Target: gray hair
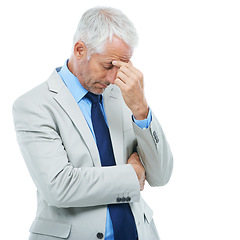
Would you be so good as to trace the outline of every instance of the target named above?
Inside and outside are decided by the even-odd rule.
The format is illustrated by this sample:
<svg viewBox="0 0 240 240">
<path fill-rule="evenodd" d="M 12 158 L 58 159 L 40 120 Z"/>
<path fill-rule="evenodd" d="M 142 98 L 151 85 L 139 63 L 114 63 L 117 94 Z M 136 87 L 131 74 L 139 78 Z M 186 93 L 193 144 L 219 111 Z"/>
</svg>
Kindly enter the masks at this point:
<svg viewBox="0 0 240 240">
<path fill-rule="evenodd" d="M 124 41 L 130 48 L 133 51 L 137 44 L 138 40 L 138 36 L 135 28 L 131 21 L 119 10 L 113 8 L 103 7 L 96 7 L 88 10 L 82 15 L 73 39 L 73 50 L 75 44 L 79 41 L 84 42 L 88 50 L 88 61 L 93 53 L 103 53 L 105 45 L 107 40 L 111 41 L 113 36 L 114 35 L 118 37 Z"/>
</svg>

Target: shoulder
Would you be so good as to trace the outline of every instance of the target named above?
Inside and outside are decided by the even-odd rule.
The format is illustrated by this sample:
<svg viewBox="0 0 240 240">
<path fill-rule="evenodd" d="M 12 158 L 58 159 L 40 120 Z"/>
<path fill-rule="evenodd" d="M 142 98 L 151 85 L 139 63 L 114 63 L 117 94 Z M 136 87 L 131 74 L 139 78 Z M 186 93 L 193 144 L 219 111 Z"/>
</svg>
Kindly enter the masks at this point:
<svg viewBox="0 0 240 240">
<path fill-rule="evenodd" d="M 57 72 L 55 69 L 48 79 L 37 86 L 28 91 L 22 95 L 20 96 L 14 101 L 13 106 L 18 107 L 22 106 L 23 105 L 33 105 L 38 106 L 43 105 L 46 103 L 50 103 L 53 99 L 54 95 L 64 86 L 64 84 Z"/>
<path fill-rule="evenodd" d="M 47 88 L 48 90 L 47 83 L 48 82 L 44 82 L 39 85 L 28 91 L 16 99 L 13 104 L 13 110 L 20 109 L 29 108 L 29 106 L 38 105 L 40 104 L 47 94 Z"/>
</svg>

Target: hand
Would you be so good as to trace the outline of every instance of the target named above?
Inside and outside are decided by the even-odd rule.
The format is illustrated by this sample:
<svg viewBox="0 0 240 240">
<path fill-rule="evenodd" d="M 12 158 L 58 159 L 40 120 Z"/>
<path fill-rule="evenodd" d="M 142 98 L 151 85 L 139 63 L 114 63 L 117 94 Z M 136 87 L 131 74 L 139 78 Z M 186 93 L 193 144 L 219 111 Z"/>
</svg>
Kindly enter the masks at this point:
<svg viewBox="0 0 240 240">
<path fill-rule="evenodd" d="M 132 154 L 128 160 L 127 164 L 131 164 L 133 167 L 137 175 L 139 182 L 140 186 L 140 190 L 141 192 L 144 188 L 145 182 L 145 170 L 141 162 L 137 153 L 136 152 Z"/>
<path fill-rule="evenodd" d="M 113 61 L 112 64 L 117 67 L 119 68 L 114 82 L 121 90 L 123 98 L 126 104 L 130 109 L 137 120 L 142 120 L 147 118 L 149 109 L 148 106 L 147 102 L 145 98 L 144 91 L 143 74 L 137 69 L 132 65 L 131 61 L 128 62 L 128 63 L 120 61 Z"/>
</svg>

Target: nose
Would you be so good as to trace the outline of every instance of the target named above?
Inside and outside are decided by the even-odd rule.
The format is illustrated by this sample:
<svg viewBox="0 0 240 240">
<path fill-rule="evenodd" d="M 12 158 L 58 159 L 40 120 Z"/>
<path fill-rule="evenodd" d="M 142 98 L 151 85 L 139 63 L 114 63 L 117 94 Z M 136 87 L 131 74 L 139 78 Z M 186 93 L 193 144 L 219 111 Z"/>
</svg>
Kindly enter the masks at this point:
<svg viewBox="0 0 240 240">
<path fill-rule="evenodd" d="M 115 79 L 116 79 L 117 71 L 118 73 L 118 68 L 115 66 L 113 66 L 108 72 L 106 78 L 106 80 L 112 84 L 113 84 Z"/>
</svg>

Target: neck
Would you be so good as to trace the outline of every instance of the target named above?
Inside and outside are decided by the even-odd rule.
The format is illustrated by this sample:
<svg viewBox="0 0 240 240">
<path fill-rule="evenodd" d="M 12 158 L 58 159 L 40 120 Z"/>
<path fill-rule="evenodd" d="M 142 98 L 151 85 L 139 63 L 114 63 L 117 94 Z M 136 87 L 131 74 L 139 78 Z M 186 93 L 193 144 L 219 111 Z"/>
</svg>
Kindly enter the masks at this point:
<svg viewBox="0 0 240 240">
<path fill-rule="evenodd" d="M 77 76 L 76 73 L 74 66 L 74 62 L 73 57 L 69 57 L 71 58 L 68 60 L 67 66 L 69 70 L 73 75 Z"/>
</svg>

